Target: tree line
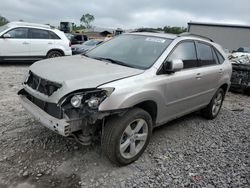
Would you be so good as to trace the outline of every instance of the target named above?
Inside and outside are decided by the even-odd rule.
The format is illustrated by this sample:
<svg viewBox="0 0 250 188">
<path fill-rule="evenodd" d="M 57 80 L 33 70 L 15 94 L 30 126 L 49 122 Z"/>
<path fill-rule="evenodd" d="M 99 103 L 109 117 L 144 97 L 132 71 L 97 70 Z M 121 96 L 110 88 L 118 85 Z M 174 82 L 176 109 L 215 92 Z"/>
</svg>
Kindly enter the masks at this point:
<svg viewBox="0 0 250 188">
<path fill-rule="evenodd" d="M 7 24 L 9 21 L 4 17 L 0 15 L 0 26 Z"/>
<path fill-rule="evenodd" d="M 158 28 L 141 28 L 137 29 L 137 31 L 141 31 L 158 32 L 159 31 L 167 33 L 178 34 L 182 33 L 187 31 L 187 28 L 183 27 L 178 27 L 164 26 L 166 27 Z M 87 13 L 88 14 L 83 14 L 80 19 L 81 24 L 78 26 L 75 24 L 73 24 L 73 29 L 76 30 L 82 30 L 87 28 L 88 29 L 92 28 L 92 24 L 91 23 L 95 20 L 95 16 L 91 14 Z M 8 19 L 0 15 L 0 26 L 7 24 L 9 22 Z"/>
</svg>

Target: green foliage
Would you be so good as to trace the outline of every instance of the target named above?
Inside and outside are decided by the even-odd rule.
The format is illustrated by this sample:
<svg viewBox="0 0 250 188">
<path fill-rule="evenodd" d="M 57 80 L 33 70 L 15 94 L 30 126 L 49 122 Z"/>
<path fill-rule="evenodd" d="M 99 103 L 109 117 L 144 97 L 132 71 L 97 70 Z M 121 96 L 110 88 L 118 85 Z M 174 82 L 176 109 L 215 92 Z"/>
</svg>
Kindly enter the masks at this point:
<svg viewBox="0 0 250 188">
<path fill-rule="evenodd" d="M 77 25 L 73 23 L 73 31 L 82 30 L 86 29 L 87 28 L 83 25 L 82 24 L 78 26 Z"/>
<path fill-rule="evenodd" d="M 187 29 L 183 27 L 174 27 L 166 26 L 162 28 L 158 27 L 160 28 L 140 28 L 136 30 L 139 32 L 162 32 L 175 34 L 179 34 L 187 31 Z"/>
<path fill-rule="evenodd" d="M 9 21 L 4 17 L 0 15 L 0 26 L 7 24 Z"/>
<path fill-rule="evenodd" d="M 187 32 L 187 28 L 181 27 L 175 27 L 165 26 L 163 29 L 165 33 L 169 33 L 178 34 L 185 32 Z"/>
<path fill-rule="evenodd" d="M 83 14 L 81 18 L 80 19 L 81 23 L 82 23 L 87 27 L 85 28 L 89 28 L 88 29 L 92 27 L 91 22 L 93 22 L 95 19 L 94 15 L 92 15 L 88 13 L 87 14 Z"/>
</svg>

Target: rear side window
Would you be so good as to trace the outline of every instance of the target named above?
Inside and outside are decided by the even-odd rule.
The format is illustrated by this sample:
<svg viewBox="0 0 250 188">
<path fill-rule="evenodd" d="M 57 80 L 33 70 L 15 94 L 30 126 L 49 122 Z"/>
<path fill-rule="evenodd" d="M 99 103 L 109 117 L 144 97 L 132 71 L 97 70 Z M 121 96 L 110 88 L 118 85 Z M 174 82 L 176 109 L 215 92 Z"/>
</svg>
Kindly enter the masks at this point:
<svg viewBox="0 0 250 188">
<path fill-rule="evenodd" d="M 50 39 L 60 39 L 60 37 L 58 35 L 51 31 L 49 31 Z"/>
<path fill-rule="evenodd" d="M 35 29 L 29 29 L 29 37 L 32 39 L 50 39 L 49 32 L 47 30 Z"/>
<path fill-rule="evenodd" d="M 212 65 L 213 65 L 217 64 L 215 58 L 213 54 L 212 47 L 209 45 L 203 43 L 199 43 L 199 41 L 197 46 L 198 50 L 198 55 L 201 65 L 201 66 Z"/>
<path fill-rule="evenodd" d="M 219 64 L 222 64 L 225 60 L 225 59 L 218 50 L 214 49 L 219 61 Z"/>
<path fill-rule="evenodd" d="M 195 45 L 194 42 L 190 41 L 191 42 L 184 42 L 178 45 L 171 54 L 168 58 L 168 61 L 171 61 L 175 59 L 180 59 L 182 60 L 184 65 L 184 69 L 196 67 L 198 66 L 198 61 L 196 53 Z"/>
<path fill-rule="evenodd" d="M 7 34 L 9 34 L 11 38 L 22 39 L 27 39 L 28 37 L 28 29 L 26 28 L 16 28 L 14 29 L 13 29 L 7 32 Z"/>
</svg>

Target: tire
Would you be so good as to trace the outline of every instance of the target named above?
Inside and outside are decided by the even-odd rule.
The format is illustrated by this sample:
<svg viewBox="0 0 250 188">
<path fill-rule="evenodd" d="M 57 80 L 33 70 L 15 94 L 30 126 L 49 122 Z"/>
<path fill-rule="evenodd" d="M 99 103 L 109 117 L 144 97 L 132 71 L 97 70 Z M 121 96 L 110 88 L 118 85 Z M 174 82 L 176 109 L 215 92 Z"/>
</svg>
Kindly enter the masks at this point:
<svg viewBox="0 0 250 188">
<path fill-rule="evenodd" d="M 246 88 L 245 93 L 246 95 L 250 96 L 250 86 Z"/>
<path fill-rule="evenodd" d="M 61 52 L 57 51 L 51 51 L 47 54 L 47 58 L 52 58 L 64 56 L 63 55 Z"/>
<path fill-rule="evenodd" d="M 107 122 L 104 128 L 104 132 L 102 138 L 102 149 L 107 158 L 111 161 L 119 166 L 127 165 L 137 160 L 142 154 L 146 148 L 148 144 L 152 134 L 153 125 L 151 116 L 145 111 L 139 108 L 134 108 L 127 112 L 122 116 L 118 116 L 114 117 Z"/>
<path fill-rule="evenodd" d="M 202 110 L 201 112 L 203 117 L 205 117 L 207 119 L 215 119 L 219 113 L 222 105 L 223 103 L 224 98 L 225 94 L 223 89 L 221 88 L 217 90 L 217 91 L 210 102 L 207 106 L 207 107 Z"/>
</svg>

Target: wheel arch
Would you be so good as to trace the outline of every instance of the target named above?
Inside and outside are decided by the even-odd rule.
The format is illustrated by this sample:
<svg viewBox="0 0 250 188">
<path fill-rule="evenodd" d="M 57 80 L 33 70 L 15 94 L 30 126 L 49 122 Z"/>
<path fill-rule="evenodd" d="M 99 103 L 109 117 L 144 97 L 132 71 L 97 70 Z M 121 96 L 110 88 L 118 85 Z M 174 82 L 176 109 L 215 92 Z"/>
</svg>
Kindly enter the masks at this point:
<svg viewBox="0 0 250 188">
<path fill-rule="evenodd" d="M 156 123 L 157 113 L 158 113 L 157 104 L 155 101 L 151 100 L 147 100 L 142 102 L 141 102 L 133 106 L 133 107 L 137 107 L 142 109 L 149 113 L 151 117 L 154 124 Z"/>
<path fill-rule="evenodd" d="M 219 87 L 222 88 L 225 94 L 226 94 L 227 90 L 228 92 L 229 86 L 227 83 L 224 83 L 224 84 Z"/>
<path fill-rule="evenodd" d="M 60 52 L 64 57 L 65 55 L 65 54 L 63 50 L 58 48 L 52 48 L 54 49 L 50 49 L 47 53 L 46 55 L 47 57 L 49 53 L 53 51 Z"/>
</svg>

